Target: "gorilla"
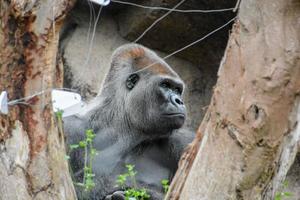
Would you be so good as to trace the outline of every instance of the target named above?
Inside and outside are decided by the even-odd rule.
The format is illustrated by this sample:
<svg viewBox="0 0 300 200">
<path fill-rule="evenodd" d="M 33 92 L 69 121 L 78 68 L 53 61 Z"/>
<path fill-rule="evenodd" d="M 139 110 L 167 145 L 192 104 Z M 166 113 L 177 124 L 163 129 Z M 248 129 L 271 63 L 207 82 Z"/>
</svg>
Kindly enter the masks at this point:
<svg viewBox="0 0 300 200">
<path fill-rule="evenodd" d="M 182 99 L 182 95 L 184 88 L 184 83 L 177 74 L 167 63 L 152 51 L 138 44 L 128 44 L 120 47 L 113 53 L 109 72 L 106 76 L 99 94 L 89 104 L 87 109 L 76 115 L 64 118 L 64 125 L 67 143 L 72 144 L 77 143 L 85 137 L 85 130 L 92 129 L 96 135 L 93 144 L 99 153 L 93 160 L 93 171 L 95 175 L 95 188 L 90 192 L 84 192 L 79 186 L 76 190 L 79 199 L 125 199 L 120 188 L 116 187 L 117 176 L 126 172 L 126 164 L 131 164 L 135 166 L 137 185 L 141 188 L 145 188 L 150 195 L 150 199 L 163 199 L 163 189 L 161 183 L 162 178 L 171 180 L 176 171 L 178 162 L 182 152 L 188 143 L 192 141 L 194 135 L 191 131 L 180 129 L 186 120 L 186 109 Z M 84 159 L 83 150 L 79 149 L 71 153 L 70 163 L 75 181 L 82 181 Z"/>
</svg>

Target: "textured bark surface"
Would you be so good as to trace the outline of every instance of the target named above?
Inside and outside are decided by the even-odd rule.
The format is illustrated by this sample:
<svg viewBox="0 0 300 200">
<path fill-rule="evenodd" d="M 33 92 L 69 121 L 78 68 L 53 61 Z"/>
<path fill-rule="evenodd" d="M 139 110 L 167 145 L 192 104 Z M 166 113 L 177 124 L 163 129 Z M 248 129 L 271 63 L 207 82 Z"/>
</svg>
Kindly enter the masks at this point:
<svg viewBox="0 0 300 200">
<path fill-rule="evenodd" d="M 41 91 L 46 91 L 26 101 L 26 105 L 21 104 L 10 106 L 8 115 L 0 115 L 0 199 L 7 200 L 24 199 L 28 200 L 33 199 L 72 199 L 76 198 L 65 155 L 64 136 L 58 132 L 52 109 L 50 89 L 61 84 L 62 70 L 57 61 L 57 55 L 59 31 L 63 19 L 73 4 L 73 0 L 48 0 L 44 1 L 34 0 L 29 1 L 13 0 L 9 1 L 0 0 L 0 91 L 7 91 L 10 100 L 18 99 L 29 96 Z"/>
<path fill-rule="evenodd" d="M 300 3 L 296 0 L 242 0 L 240 7 L 238 18 L 233 28 L 224 57 L 220 65 L 219 76 L 207 114 L 198 131 L 198 137 L 183 157 L 176 177 L 173 181 L 167 199 L 199 200 L 204 199 L 274 199 L 275 194 L 281 189 L 281 182 L 285 177 L 296 156 L 299 140 L 300 73 L 300 26 L 299 22 L 300 16 Z M 197 154 L 193 151 L 198 148 L 201 134 L 203 134 L 202 142 Z M 300 197 L 292 197 L 298 200 Z"/>
</svg>

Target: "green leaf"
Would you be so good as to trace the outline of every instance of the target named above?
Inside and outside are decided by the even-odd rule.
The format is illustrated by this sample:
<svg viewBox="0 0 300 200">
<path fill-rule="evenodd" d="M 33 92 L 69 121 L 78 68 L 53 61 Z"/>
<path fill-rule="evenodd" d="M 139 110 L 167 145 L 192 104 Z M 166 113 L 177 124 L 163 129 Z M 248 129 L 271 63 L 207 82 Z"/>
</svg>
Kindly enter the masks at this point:
<svg viewBox="0 0 300 200">
<path fill-rule="evenodd" d="M 71 150 L 76 149 L 79 147 L 79 144 L 72 144 L 69 146 Z"/>
<path fill-rule="evenodd" d="M 162 185 L 168 185 L 169 184 L 169 180 L 165 179 L 162 179 L 161 181 Z"/>
<path fill-rule="evenodd" d="M 162 179 L 161 182 L 164 192 L 164 193 L 168 193 L 167 192 L 169 189 L 169 180 L 165 179 Z"/>
<path fill-rule="evenodd" d="M 90 151 L 91 156 L 99 155 L 98 154 L 98 153 L 96 149 L 94 148 L 93 147 Z"/>
<path fill-rule="evenodd" d="M 118 186 L 122 187 L 122 185 L 123 187 L 127 179 L 128 175 L 129 174 L 121 174 L 117 177 L 117 181 L 116 181 Z"/>
<path fill-rule="evenodd" d="M 87 138 L 88 139 L 92 139 L 96 136 L 95 135 L 92 129 L 88 129 L 88 131 L 87 129 L 85 133 Z"/>
<path fill-rule="evenodd" d="M 286 180 L 282 183 L 284 187 L 287 187 L 288 185 L 288 181 Z"/>
<path fill-rule="evenodd" d="M 79 144 L 79 146 L 83 148 L 86 147 L 87 143 L 86 145 L 86 141 L 80 141 Z"/>
<path fill-rule="evenodd" d="M 283 192 L 283 194 L 285 197 L 289 197 L 293 196 L 293 194 L 289 192 Z"/>
<path fill-rule="evenodd" d="M 55 112 L 55 114 L 58 119 L 62 119 L 63 111 L 64 110 L 57 110 L 59 111 Z"/>
<path fill-rule="evenodd" d="M 142 189 L 138 189 L 136 185 L 135 175 L 137 174 L 137 171 L 134 171 L 134 167 L 136 166 L 129 164 L 126 165 L 127 171 L 128 172 L 124 174 L 120 174 L 117 178 L 116 183 L 117 181 L 118 186 L 124 187 L 126 181 L 129 176 L 130 178 L 132 183 L 134 183 L 134 188 L 129 188 L 124 191 L 125 195 L 125 200 L 133 200 L 131 199 L 140 200 L 146 200 L 150 198 L 150 196 L 144 188 Z"/>
<path fill-rule="evenodd" d="M 91 172 L 93 170 L 89 167 L 87 165 L 84 169 L 84 173 L 86 173 L 86 174 Z"/>
<path fill-rule="evenodd" d="M 65 160 L 69 160 L 70 158 L 70 156 L 66 155 L 65 156 Z"/>
<path fill-rule="evenodd" d="M 95 177 L 95 174 L 91 173 L 87 173 L 86 176 L 87 178 L 94 177 Z"/>
<path fill-rule="evenodd" d="M 133 199 L 131 198 L 135 199 L 140 200 L 145 200 L 150 198 L 150 196 L 144 188 L 139 190 L 140 189 L 135 189 L 131 188 L 126 190 L 125 191 L 125 198 L 128 199 Z"/>
<path fill-rule="evenodd" d="M 281 196 L 276 195 L 274 200 L 282 200 Z"/>
<path fill-rule="evenodd" d="M 130 164 L 126 165 L 126 167 L 130 173 L 131 170 L 132 172 L 135 166 Z"/>
</svg>

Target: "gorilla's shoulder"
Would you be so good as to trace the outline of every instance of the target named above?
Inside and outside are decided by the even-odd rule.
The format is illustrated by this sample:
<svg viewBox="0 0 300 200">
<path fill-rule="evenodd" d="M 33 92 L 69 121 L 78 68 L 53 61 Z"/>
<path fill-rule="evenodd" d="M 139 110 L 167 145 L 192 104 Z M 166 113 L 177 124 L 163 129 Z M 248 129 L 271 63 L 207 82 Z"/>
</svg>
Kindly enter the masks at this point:
<svg viewBox="0 0 300 200">
<path fill-rule="evenodd" d="M 71 115 L 73 116 L 64 117 L 63 119 L 64 125 L 64 129 L 65 133 L 67 136 L 71 136 L 83 133 L 84 134 L 86 128 L 86 121 L 83 117 L 76 115 Z"/>
<path fill-rule="evenodd" d="M 69 138 L 69 140 L 75 141 L 75 140 L 80 138 L 83 137 L 86 130 L 87 129 L 86 124 L 86 123 L 83 117 L 75 115 L 71 115 L 73 116 L 63 117 L 65 135 Z"/>
</svg>

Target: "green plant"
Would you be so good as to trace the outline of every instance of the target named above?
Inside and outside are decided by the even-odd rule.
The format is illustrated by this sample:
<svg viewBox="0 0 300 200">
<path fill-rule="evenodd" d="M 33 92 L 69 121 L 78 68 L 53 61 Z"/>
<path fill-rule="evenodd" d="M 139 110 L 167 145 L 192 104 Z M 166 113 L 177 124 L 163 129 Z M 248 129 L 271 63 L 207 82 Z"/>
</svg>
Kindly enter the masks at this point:
<svg viewBox="0 0 300 200">
<path fill-rule="evenodd" d="M 150 196 L 144 188 L 140 189 L 128 188 L 130 189 L 125 190 L 125 199 L 128 200 L 134 199 L 137 200 L 146 200 L 150 198 Z"/>
<path fill-rule="evenodd" d="M 95 187 L 94 178 L 95 175 L 92 170 L 92 162 L 94 157 L 98 154 L 96 150 L 93 146 L 93 141 L 95 137 L 93 130 L 89 129 L 85 131 L 85 139 L 80 141 L 76 144 L 74 144 L 70 145 L 70 151 L 80 148 L 84 149 L 84 166 L 83 171 L 84 173 L 82 182 L 76 182 L 75 185 L 82 187 L 86 190 L 84 191 L 89 191 Z"/>
<path fill-rule="evenodd" d="M 164 192 L 165 193 L 167 193 L 169 189 L 169 180 L 165 179 L 162 179 L 161 182 Z"/>
<path fill-rule="evenodd" d="M 55 112 L 55 114 L 58 120 L 61 121 L 62 121 L 63 110 L 57 110 L 59 111 Z"/>
<path fill-rule="evenodd" d="M 140 200 L 146 200 L 150 198 L 150 196 L 144 188 L 140 189 L 137 186 L 136 179 L 135 177 L 137 173 L 134 169 L 135 166 L 133 165 L 128 164 L 127 166 L 126 164 L 127 172 L 118 176 L 116 182 L 117 182 L 117 186 L 121 187 L 124 191 L 125 197 L 126 200 L 133 200 L 131 199 Z M 129 178 L 132 186 L 134 187 L 126 188 L 126 184 L 127 178 Z"/>
<path fill-rule="evenodd" d="M 286 198 L 288 198 L 292 196 L 292 193 L 288 192 L 276 192 L 274 200 L 282 200 Z M 284 182 L 283 183 L 283 189 L 284 189 L 288 186 L 288 182 L 286 181 Z"/>
</svg>

